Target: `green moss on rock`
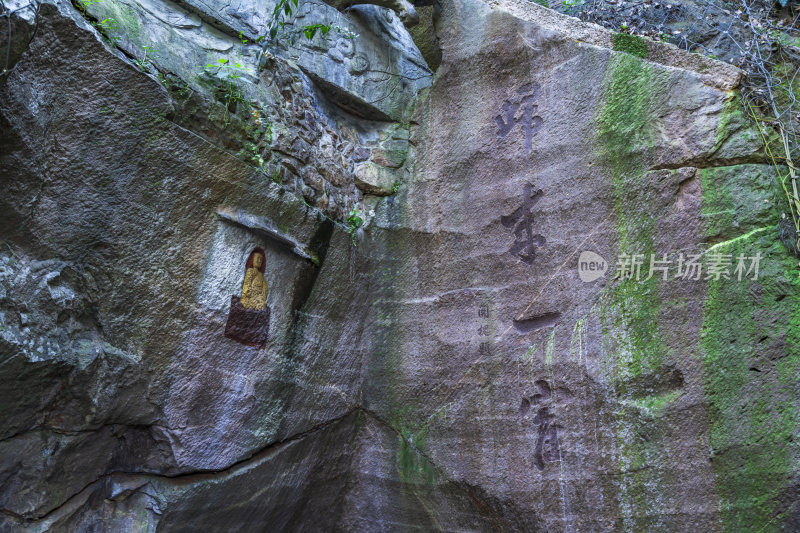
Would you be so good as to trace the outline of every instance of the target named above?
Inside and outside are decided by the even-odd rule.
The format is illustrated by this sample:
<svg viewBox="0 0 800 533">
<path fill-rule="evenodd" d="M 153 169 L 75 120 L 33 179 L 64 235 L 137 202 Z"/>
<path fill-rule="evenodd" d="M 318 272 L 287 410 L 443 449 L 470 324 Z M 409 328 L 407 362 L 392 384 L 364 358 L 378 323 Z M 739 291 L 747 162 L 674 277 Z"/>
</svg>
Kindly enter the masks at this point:
<svg viewBox="0 0 800 533">
<path fill-rule="evenodd" d="M 641 58 L 647 58 L 648 54 L 647 43 L 643 38 L 633 35 L 622 33 L 617 33 L 612 36 L 613 49 L 617 51 L 622 51 Z"/>
<path fill-rule="evenodd" d="M 665 83 L 662 75 L 654 70 L 653 66 L 632 56 L 618 56 L 610 60 L 607 74 L 605 103 L 597 119 L 600 158 L 611 173 L 619 238 L 619 253 L 648 255 L 654 252 L 654 218 L 648 210 L 645 176 L 647 149 L 655 144 L 652 126 L 654 122 L 652 95 Z M 607 306 L 615 310 L 604 315 L 613 320 L 612 329 L 624 332 L 628 338 L 628 350 L 615 350 L 619 377 L 634 377 L 645 371 L 654 369 L 660 365 L 663 353 L 657 326 L 660 307 L 657 279 L 645 281 L 630 280 L 622 282 L 608 292 Z"/>
<path fill-rule="evenodd" d="M 704 388 L 709 408 L 711 457 L 724 531 L 783 531 L 789 509 L 786 495 L 792 484 L 796 465 L 800 457 L 797 395 L 800 365 L 800 282 L 795 259 L 781 246 L 773 224 L 778 217 L 776 200 L 763 202 L 776 188 L 772 177 L 755 165 L 701 171 L 705 234 L 725 238 L 713 247 L 713 252 L 729 255 L 732 263 L 731 279 L 709 280 L 703 309 L 702 350 L 705 373 Z M 740 281 L 735 271 L 739 256 L 744 256 L 747 268 L 751 267 L 749 258 L 761 253 L 758 280 L 744 274 Z"/>
<path fill-rule="evenodd" d="M 774 225 L 779 219 L 783 203 L 780 194 L 780 186 L 775 178 L 774 166 L 766 165 L 733 165 L 724 167 L 715 167 L 697 170 L 697 174 L 702 185 L 703 199 L 701 210 L 704 223 L 703 230 L 704 241 L 713 243 L 728 240 L 741 236 L 753 229 Z"/>
<path fill-rule="evenodd" d="M 652 397 L 637 384 L 639 376 L 658 372 L 668 354 L 658 328 L 662 312 L 659 277 L 648 280 L 628 280 L 617 283 L 605 291 L 601 308 L 601 316 L 606 367 L 614 393 L 624 408 L 614 412 L 621 477 L 619 487 L 619 507 L 625 531 L 647 531 L 658 527 L 657 520 L 663 494 L 673 490 L 672 475 L 662 467 L 666 444 L 659 438 L 645 437 L 643 431 L 648 430 L 653 435 L 663 435 L 663 430 L 648 427 L 660 423 L 660 411 L 671 401 L 670 396 Z M 605 83 L 605 102 L 597 116 L 597 144 L 600 161 L 610 174 L 614 200 L 620 254 L 640 254 L 645 258 L 656 251 L 654 242 L 656 213 L 651 213 L 647 175 L 649 154 L 657 142 L 653 125 L 657 120 L 655 95 L 664 94 L 668 75 L 635 55 L 619 54 L 610 58 Z M 642 264 L 642 271 L 645 278 L 649 264 Z"/>
<path fill-rule="evenodd" d="M 758 281 L 721 280 L 709 282 L 708 296 L 704 305 L 702 342 L 705 371 L 704 385 L 709 404 L 712 461 L 725 531 L 782 531 L 782 517 L 789 511 L 782 500 L 783 492 L 791 486 L 795 465 L 800 456 L 796 441 L 798 430 L 798 411 L 795 401 L 799 383 L 797 372 L 800 366 L 800 283 L 793 258 L 787 254 L 771 232 L 754 232 L 749 237 L 722 244 L 716 249 L 735 258 L 741 253 L 750 256 L 762 251 L 761 270 Z"/>
<path fill-rule="evenodd" d="M 433 467 L 424 455 L 419 451 L 425 446 L 425 430 L 416 435 L 402 436 L 398 436 L 399 442 L 397 453 L 397 463 L 400 479 L 405 482 L 420 485 L 433 485 L 436 481 L 436 473 Z M 419 439 L 415 441 L 415 436 Z"/>
</svg>

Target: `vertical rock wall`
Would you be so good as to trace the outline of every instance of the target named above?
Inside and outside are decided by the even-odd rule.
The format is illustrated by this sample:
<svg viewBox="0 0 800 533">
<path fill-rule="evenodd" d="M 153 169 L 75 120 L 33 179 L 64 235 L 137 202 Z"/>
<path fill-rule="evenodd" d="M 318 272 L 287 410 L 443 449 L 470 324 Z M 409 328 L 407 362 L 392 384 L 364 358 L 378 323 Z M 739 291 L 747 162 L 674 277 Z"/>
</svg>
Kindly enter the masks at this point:
<svg viewBox="0 0 800 533">
<path fill-rule="evenodd" d="M 644 59 L 614 48 L 611 34 L 524 2 L 445 1 L 435 27 L 442 60 L 434 75 L 392 12 L 368 6 L 342 16 L 324 5 L 303 4 L 303 20 L 337 19 L 360 36 L 262 49 L 249 43 L 264 29 L 270 7 L 104 0 L 79 11 L 69 4 L 43 4 L 36 37 L 0 86 L 0 167 L 5 193 L 0 199 L 0 417 L 1 524 L 5 531 L 56 531 L 790 531 L 798 526 L 797 367 L 800 354 L 800 284 L 795 260 L 776 237 L 784 199 L 772 166 L 760 150 L 760 133 L 738 106 L 736 68 L 648 42 Z M 271 324 L 265 348 L 246 346 L 223 336 L 231 296 L 240 290 L 247 258 L 255 247 L 265 250 Z M 91 23 L 111 18 L 121 23 L 119 33 L 100 38 Z M 357 204 L 368 223 L 351 236 L 345 218 Z M 692 257 L 704 270 L 695 278 L 684 273 Z M 223 58 L 236 67 L 197 68 Z M 727 264 L 727 278 L 708 269 Z"/>
</svg>

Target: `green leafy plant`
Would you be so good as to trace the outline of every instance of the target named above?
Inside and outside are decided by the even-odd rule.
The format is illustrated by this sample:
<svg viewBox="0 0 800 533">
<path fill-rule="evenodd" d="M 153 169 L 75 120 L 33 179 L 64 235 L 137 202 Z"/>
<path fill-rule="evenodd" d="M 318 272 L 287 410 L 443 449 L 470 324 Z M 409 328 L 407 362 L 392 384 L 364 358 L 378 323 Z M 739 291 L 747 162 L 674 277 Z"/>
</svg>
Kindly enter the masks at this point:
<svg viewBox="0 0 800 533">
<path fill-rule="evenodd" d="M 232 63 L 227 59 L 221 58 L 215 63 L 209 63 L 200 67 L 210 76 L 215 77 L 220 77 L 222 81 L 219 93 L 219 97 L 225 106 L 225 113 L 224 120 L 226 127 L 230 122 L 230 115 L 235 112 L 239 103 L 249 107 L 236 81 L 239 79 L 241 74 L 249 70 L 241 64 L 237 62 Z"/>
<path fill-rule="evenodd" d="M 307 39 L 312 40 L 318 30 L 323 36 L 330 31 L 332 27 L 331 25 L 323 24 L 317 23 L 319 24 L 308 25 L 301 28 L 303 32 Z"/>
<path fill-rule="evenodd" d="M 158 81 L 172 94 L 176 96 L 180 101 L 184 101 L 191 97 L 194 91 L 189 86 L 183 79 L 171 73 L 163 74 L 158 71 L 157 76 Z"/>
<path fill-rule="evenodd" d="M 266 162 L 262 153 L 262 152 L 256 144 L 251 142 L 245 142 L 244 147 L 245 156 L 251 161 L 252 161 L 261 173 L 265 175 L 267 174 L 266 169 Z"/>
<path fill-rule="evenodd" d="M 358 208 L 358 206 L 353 206 L 346 221 L 348 228 L 348 232 L 354 245 L 356 244 L 356 238 L 355 240 L 357 230 L 363 225 L 364 221 L 363 214 Z"/>
<path fill-rule="evenodd" d="M 86 14 L 89 7 L 94 4 L 101 3 L 103 0 L 76 0 L 78 1 L 73 1 L 73 5 L 82 13 Z"/>
<path fill-rule="evenodd" d="M 114 43 L 120 39 L 120 36 L 116 35 L 116 33 L 119 29 L 119 24 L 115 19 L 111 18 L 106 18 L 99 22 L 92 23 L 98 31 L 110 41 Z"/>
<path fill-rule="evenodd" d="M 562 3 L 564 7 L 564 11 L 568 14 L 576 14 L 580 11 L 584 4 L 584 0 L 563 0 Z"/>
<path fill-rule="evenodd" d="M 142 46 L 144 54 L 143 58 L 139 59 L 138 58 L 133 60 L 139 69 L 143 72 L 147 71 L 152 64 L 153 60 L 159 58 L 156 54 L 156 50 L 151 48 L 147 46 Z"/>
<path fill-rule="evenodd" d="M 269 39 L 274 40 L 278 37 L 279 33 L 283 31 L 286 25 L 286 18 L 293 16 L 292 2 L 295 8 L 298 7 L 298 0 L 280 0 L 276 5 L 274 9 L 268 25 L 268 34 Z"/>
<path fill-rule="evenodd" d="M 287 40 L 292 43 L 298 35 L 303 35 L 311 41 L 318 32 L 323 36 L 328 34 L 332 30 L 349 38 L 354 38 L 357 36 L 348 30 L 326 23 L 320 23 L 308 25 L 287 29 L 290 24 L 290 19 L 294 16 L 295 12 L 299 5 L 299 0 L 280 0 L 276 5 L 274 9 L 268 25 L 268 29 L 267 33 L 256 40 L 257 43 L 266 38 L 272 41 L 283 40 Z"/>
</svg>

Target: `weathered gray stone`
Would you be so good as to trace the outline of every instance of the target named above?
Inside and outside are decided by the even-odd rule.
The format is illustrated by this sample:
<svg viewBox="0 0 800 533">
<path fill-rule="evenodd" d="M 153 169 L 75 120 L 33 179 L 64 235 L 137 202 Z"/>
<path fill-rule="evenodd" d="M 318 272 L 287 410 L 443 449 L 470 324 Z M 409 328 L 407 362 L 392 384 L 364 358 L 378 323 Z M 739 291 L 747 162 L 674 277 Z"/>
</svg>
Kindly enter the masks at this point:
<svg viewBox="0 0 800 533">
<path fill-rule="evenodd" d="M 318 33 L 313 40 L 299 39 L 292 45 L 278 48 L 279 53 L 296 62 L 337 104 L 358 115 L 377 120 L 399 120 L 404 117 L 413 98 L 420 90 L 430 85 L 432 77 L 430 69 L 403 25 L 391 10 L 369 5 L 356 6 L 350 9 L 350 15 L 345 17 L 324 4 L 304 3 L 292 23 L 296 26 L 307 25 L 330 21 L 344 30 L 359 35 L 356 39 L 334 30 L 325 35 Z"/>
<path fill-rule="evenodd" d="M 6 297 L 2 303 L 2 347 L 3 427 L 13 451 L 4 456 L 4 473 L 17 469 L 21 456 L 42 457 L 31 441 L 51 455 L 52 468 L 22 470 L 3 493 L 2 508 L 23 521 L 41 518 L 90 482 L 111 471 L 175 473 L 224 467 L 249 455 L 267 441 L 283 439 L 346 407 L 353 392 L 351 384 L 327 385 L 292 401 L 292 374 L 314 373 L 297 354 L 309 348 L 292 331 L 321 267 L 333 223 L 246 164 L 164 117 L 170 112 L 168 95 L 157 83 L 107 52 L 91 35 L 44 4 L 37 39 L 21 65 L 2 86 L 2 176 L 14 175 L 1 204 L 4 247 L 15 251 L 4 263 Z M 276 353 L 247 348 L 221 336 L 227 311 L 217 291 L 238 292 L 247 251 L 256 244 L 268 251 L 269 304 L 274 310 L 270 341 L 281 347 Z M 301 239 L 310 256 L 319 258 L 319 268 L 264 235 L 262 229 L 220 220 L 215 211 L 237 209 L 273 221 L 279 231 Z M 321 419 L 304 410 L 300 418 L 284 417 L 283 401 L 318 403 Z M 62 435 L 85 435 L 68 446 L 59 444 Z M 275 385 L 275 399 L 265 400 L 264 390 Z M 65 474 L 64 465 L 74 465 L 81 476 Z M 25 79 L 38 80 L 33 94 Z M 338 237 L 346 251 L 347 237 Z M 124 429 L 110 434 L 110 426 Z"/>
<path fill-rule="evenodd" d="M 432 73 L 400 21 L 391 10 L 369 6 L 359 6 L 346 15 L 325 3 L 303 2 L 288 22 L 285 31 L 289 33 L 303 25 L 332 24 L 336 28 L 324 36 L 319 31 L 312 42 L 301 36 L 292 43 L 266 41 L 264 49 L 296 62 L 336 102 L 369 118 L 398 120 L 405 114 L 412 99 L 420 89 L 430 85 Z M 276 2 L 261 3 L 249 1 L 233 6 L 198 0 L 180 0 L 177 5 L 167 0 L 110 0 L 89 5 L 88 10 L 99 19 L 114 18 L 124 30 L 120 36 L 133 56 L 141 56 L 141 46 L 157 47 L 163 43 L 192 40 L 192 45 L 182 45 L 180 54 L 163 54 L 159 62 L 178 73 L 215 62 L 220 53 L 255 73 L 256 40 L 269 32 L 268 24 Z"/>
<path fill-rule="evenodd" d="M 398 18 L 402 21 L 405 26 L 412 27 L 419 23 L 419 17 L 414 5 L 410 2 L 406 0 L 378 0 L 370 5 L 378 6 L 393 11 Z M 354 5 L 350 2 L 342 0 L 327 0 L 325 3 L 340 10 L 345 10 Z"/>
<path fill-rule="evenodd" d="M 368 194 L 383 196 L 391 194 L 394 184 L 397 179 L 396 173 L 385 167 L 371 162 L 367 162 L 358 166 L 354 172 L 356 186 L 363 191 Z"/>
<path fill-rule="evenodd" d="M 364 48 L 410 78 L 405 29 L 376 6 L 351 10 L 371 32 L 354 48 L 318 42 L 283 51 L 257 57 L 230 34 L 242 24 L 258 25 L 250 7 L 197 3 L 192 14 L 168 3 L 104 2 L 90 6 L 96 16 L 127 18 L 116 49 L 108 46 L 70 5 L 43 5 L 37 35 L 0 88 L 0 428 L 0 529 L 15 531 L 447 530 L 454 531 L 782 531 L 798 524 L 798 392 L 800 283 L 795 260 L 776 237 L 784 196 L 733 91 L 740 72 L 652 44 L 652 62 L 609 49 L 606 33 L 525 4 L 452 0 L 443 3 L 438 36 L 443 58 L 432 86 L 391 93 L 391 105 L 366 102 L 379 91 L 345 76 L 376 75 L 352 59 Z M 705 265 L 716 253 L 762 255 L 759 279 L 675 279 L 611 279 L 621 254 L 700 256 Z M 264 249 L 271 324 L 265 348 L 246 346 L 223 336 L 231 296 L 240 292 L 247 255 L 256 247 Z M 207 75 L 193 68 L 225 50 L 253 70 L 233 83 L 249 104 L 225 102 L 225 70 Z M 378 123 L 347 113 L 316 92 L 323 83 L 335 84 L 363 116 L 379 112 L 402 123 Z M 160 41 L 175 50 L 142 70 L 122 56 Z M 591 251 L 608 261 L 606 275 L 584 283 L 577 272 L 582 251 Z M 358 231 L 344 223 L 354 204 L 367 219 Z"/>
</svg>

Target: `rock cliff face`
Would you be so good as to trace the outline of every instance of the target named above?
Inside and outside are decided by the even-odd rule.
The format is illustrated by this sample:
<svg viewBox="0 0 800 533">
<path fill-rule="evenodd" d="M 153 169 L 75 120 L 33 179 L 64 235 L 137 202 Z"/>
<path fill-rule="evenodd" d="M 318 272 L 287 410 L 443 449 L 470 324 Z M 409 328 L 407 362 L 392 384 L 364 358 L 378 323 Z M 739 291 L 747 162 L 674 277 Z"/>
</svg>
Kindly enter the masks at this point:
<svg viewBox="0 0 800 533">
<path fill-rule="evenodd" d="M 644 40 L 627 50 L 610 33 L 519 0 L 447 0 L 432 10 L 415 36 L 430 64 L 392 11 L 363 5 L 343 14 L 324 4 L 300 1 L 298 25 L 332 21 L 344 31 L 281 44 L 253 44 L 267 27 L 271 6 L 180 0 L 103 0 L 41 5 L 36 30 L 24 12 L 12 18 L 15 69 L 0 82 L 0 473 L 0 523 L 3 531 L 791 531 L 800 528 L 799 442 L 800 286 L 796 259 L 779 243 L 776 229 L 785 201 L 759 134 L 738 103 L 736 68 Z M 270 331 L 262 349 L 224 336 L 232 297 L 240 292 L 248 256 L 256 247 L 265 251 Z M 366 223 L 351 234 L 353 207 Z"/>
</svg>

